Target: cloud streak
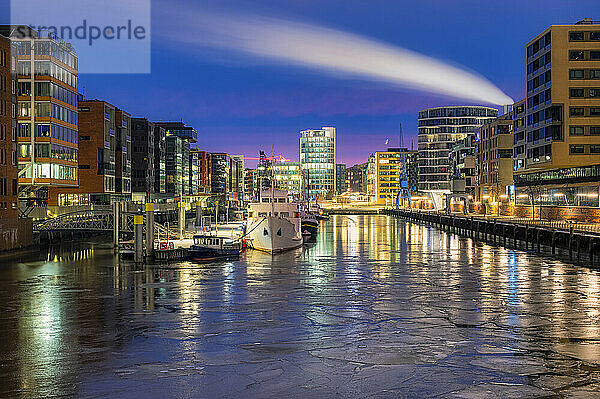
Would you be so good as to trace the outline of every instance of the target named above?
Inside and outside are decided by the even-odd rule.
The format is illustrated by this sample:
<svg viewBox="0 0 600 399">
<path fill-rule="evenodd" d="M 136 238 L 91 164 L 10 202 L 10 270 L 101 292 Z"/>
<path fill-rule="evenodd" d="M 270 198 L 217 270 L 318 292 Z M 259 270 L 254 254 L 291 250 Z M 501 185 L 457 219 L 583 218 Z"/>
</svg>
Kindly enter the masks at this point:
<svg viewBox="0 0 600 399">
<path fill-rule="evenodd" d="M 223 50 L 322 71 L 334 75 L 388 83 L 399 86 L 476 102 L 499 105 L 513 104 L 513 100 L 487 79 L 470 71 L 403 48 L 380 42 L 350 33 L 309 24 L 258 16 L 185 10 L 185 14 L 171 16 L 179 27 L 162 33 L 167 39 L 197 47 Z M 173 14 L 173 9 L 164 11 Z"/>
</svg>

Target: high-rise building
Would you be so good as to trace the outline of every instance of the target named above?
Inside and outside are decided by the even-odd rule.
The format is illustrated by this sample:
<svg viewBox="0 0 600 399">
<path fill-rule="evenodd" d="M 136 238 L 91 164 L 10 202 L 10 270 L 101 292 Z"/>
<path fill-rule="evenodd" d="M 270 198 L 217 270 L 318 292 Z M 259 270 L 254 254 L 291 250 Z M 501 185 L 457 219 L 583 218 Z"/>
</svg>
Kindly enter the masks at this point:
<svg viewBox="0 0 600 399">
<path fill-rule="evenodd" d="M 366 184 L 367 176 L 366 178 L 367 166 L 367 162 L 362 164 L 358 164 L 346 169 L 346 182 L 347 188 L 350 192 L 366 194 L 367 190 Z"/>
<path fill-rule="evenodd" d="M 288 195 L 301 196 L 302 184 L 302 175 L 299 162 L 278 162 L 273 164 L 273 169 L 276 189 L 277 188 L 287 191 Z"/>
<path fill-rule="evenodd" d="M 40 204 L 41 199 L 48 196 L 48 189 L 60 187 L 78 187 L 78 119 L 77 102 L 78 58 L 71 45 L 56 37 L 50 32 L 42 30 L 38 31 L 22 26 L 3 26 L 2 30 L 4 35 L 10 37 L 17 47 L 18 101 L 17 107 L 18 125 L 18 152 L 20 196 L 28 202 L 34 201 Z"/>
<path fill-rule="evenodd" d="M 144 118 L 132 118 L 132 182 L 132 199 L 136 202 L 141 202 L 153 199 L 155 192 L 155 147 L 154 138 L 155 124 Z"/>
<path fill-rule="evenodd" d="M 436 209 L 441 209 L 443 194 L 450 194 L 451 174 L 450 154 L 455 143 L 470 134 L 474 135 L 476 130 L 484 124 L 492 120 L 498 116 L 498 110 L 493 108 L 478 106 L 452 106 L 426 109 L 419 112 L 418 117 L 419 130 L 418 135 L 419 183 L 419 190 L 430 193 Z"/>
<path fill-rule="evenodd" d="M 32 227 L 29 220 L 19 219 L 18 202 L 18 168 L 16 148 L 17 138 L 16 116 L 13 112 L 16 108 L 16 99 L 17 75 L 15 70 L 17 53 L 17 46 L 0 32 L 0 251 L 8 250 L 29 245 L 31 241 Z"/>
<path fill-rule="evenodd" d="M 476 200 L 493 205 L 503 202 L 508 202 L 509 196 L 513 194 L 510 189 L 513 185 L 513 147 L 514 135 L 513 112 L 511 111 L 484 125 L 478 131 L 476 145 L 476 158 L 477 184 L 475 192 Z"/>
<path fill-rule="evenodd" d="M 305 130 L 301 132 L 300 143 L 300 161 L 303 177 L 303 181 L 306 186 L 304 189 L 308 194 L 310 198 L 327 199 L 331 199 L 335 193 L 336 177 L 336 129 L 333 127 L 324 127 L 318 130 Z"/>
<path fill-rule="evenodd" d="M 387 151 L 376 152 L 369 157 L 368 178 L 370 182 L 368 194 L 373 198 L 373 202 L 380 204 L 395 205 L 398 194 L 404 189 L 410 191 L 409 172 L 409 163 L 414 161 L 413 155 L 416 155 L 416 151 L 403 148 L 388 148 Z"/>
<path fill-rule="evenodd" d="M 598 198 L 600 179 L 600 23 L 585 19 L 573 25 L 551 25 L 526 44 L 526 63 L 527 97 L 524 105 L 525 125 L 524 134 L 520 134 L 515 126 L 514 166 L 517 203 L 526 204 L 533 198 L 536 204 L 547 205 L 562 205 L 599 206 Z M 515 124 L 523 117 L 516 115 Z"/>
<path fill-rule="evenodd" d="M 107 102 L 99 100 L 80 100 L 78 104 L 79 120 L 79 139 L 80 147 L 78 153 L 69 148 L 64 148 L 60 159 L 78 160 L 79 174 L 80 178 L 78 187 L 50 187 L 50 193 L 49 204 L 62 206 L 69 205 L 110 204 L 116 193 L 116 107 Z"/>
<path fill-rule="evenodd" d="M 336 194 L 339 195 L 346 191 L 347 190 L 346 181 L 346 165 L 344 164 L 336 164 Z"/>
</svg>

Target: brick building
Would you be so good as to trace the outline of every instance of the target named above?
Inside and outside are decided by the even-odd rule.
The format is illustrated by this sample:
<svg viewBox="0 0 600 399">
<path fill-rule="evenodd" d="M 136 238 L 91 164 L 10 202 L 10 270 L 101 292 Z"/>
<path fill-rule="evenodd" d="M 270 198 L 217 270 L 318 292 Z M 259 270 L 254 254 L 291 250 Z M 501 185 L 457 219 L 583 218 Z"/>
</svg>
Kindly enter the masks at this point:
<svg viewBox="0 0 600 399">
<path fill-rule="evenodd" d="M 16 65 L 16 46 L 11 43 L 10 39 L 0 35 L 0 251 L 31 245 L 31 221 L 19 219 L 18 210 L 18 169 L 16 147 L 16 118 L 13 112 L 16 106 L 16 98 L 17 76 L 11 65 Z"/>
</svg>

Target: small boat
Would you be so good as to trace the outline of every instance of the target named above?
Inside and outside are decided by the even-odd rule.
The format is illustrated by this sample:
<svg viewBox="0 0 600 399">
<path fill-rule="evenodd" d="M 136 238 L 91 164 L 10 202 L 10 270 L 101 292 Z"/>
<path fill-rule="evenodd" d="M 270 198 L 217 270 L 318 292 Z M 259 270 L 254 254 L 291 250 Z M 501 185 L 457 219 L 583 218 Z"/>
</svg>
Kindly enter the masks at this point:
<svg viewBox="0 0 600 399">
<path fill-rule="evenodd" d="M 234 259 L 239 258 L 241 248 L 241 244 L 239 240 L 234 240 L 229 238 L 209 235 L 194 235 L 193 240 L 193 244 L 189 249 L 189 255 L 192 260 L 199 261 L 206 261 L 222 259 Z"/>
<path fill-rule="evenodd" d="M 319 222 L 314 214 L 309 211 L 305 207 L 301 207 L 300 209 L 301 227 L 302 235 L 306 237 L 316 237 L 318 233 Z"/>
<path fill-rule="evenodd" d="M 325 220 L 329 219 L 329 217 L 318 204 L 310 204 L 309 207 L 309 213 L 310 211 L 314 215 L 317 220 Z"/>
</svg>

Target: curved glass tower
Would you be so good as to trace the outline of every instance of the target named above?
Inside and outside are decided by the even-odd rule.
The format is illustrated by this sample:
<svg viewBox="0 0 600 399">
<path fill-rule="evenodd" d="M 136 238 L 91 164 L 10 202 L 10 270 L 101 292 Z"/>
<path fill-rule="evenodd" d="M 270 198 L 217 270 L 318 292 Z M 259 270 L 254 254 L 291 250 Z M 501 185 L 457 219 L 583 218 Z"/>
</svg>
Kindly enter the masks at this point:
<svg viewBox="0 0 600 399">
<path fill-rule="evenodd" d="M 419 190 L 423 192 L 439 193 L 440 201 L 436 206 L 441 206 L 441 194 L 450 193 L 451 168 L 450 161 L 450 153 L 455 142 L 463 139 L 469 135 L 475 135 L 476 130 L 484 124 L 495 119 L 498 115 L 498 109 L 480 106 L 450 106 L 425 109 L 418 113 L 418 151 L 419 173 Z"/>
</svg>

